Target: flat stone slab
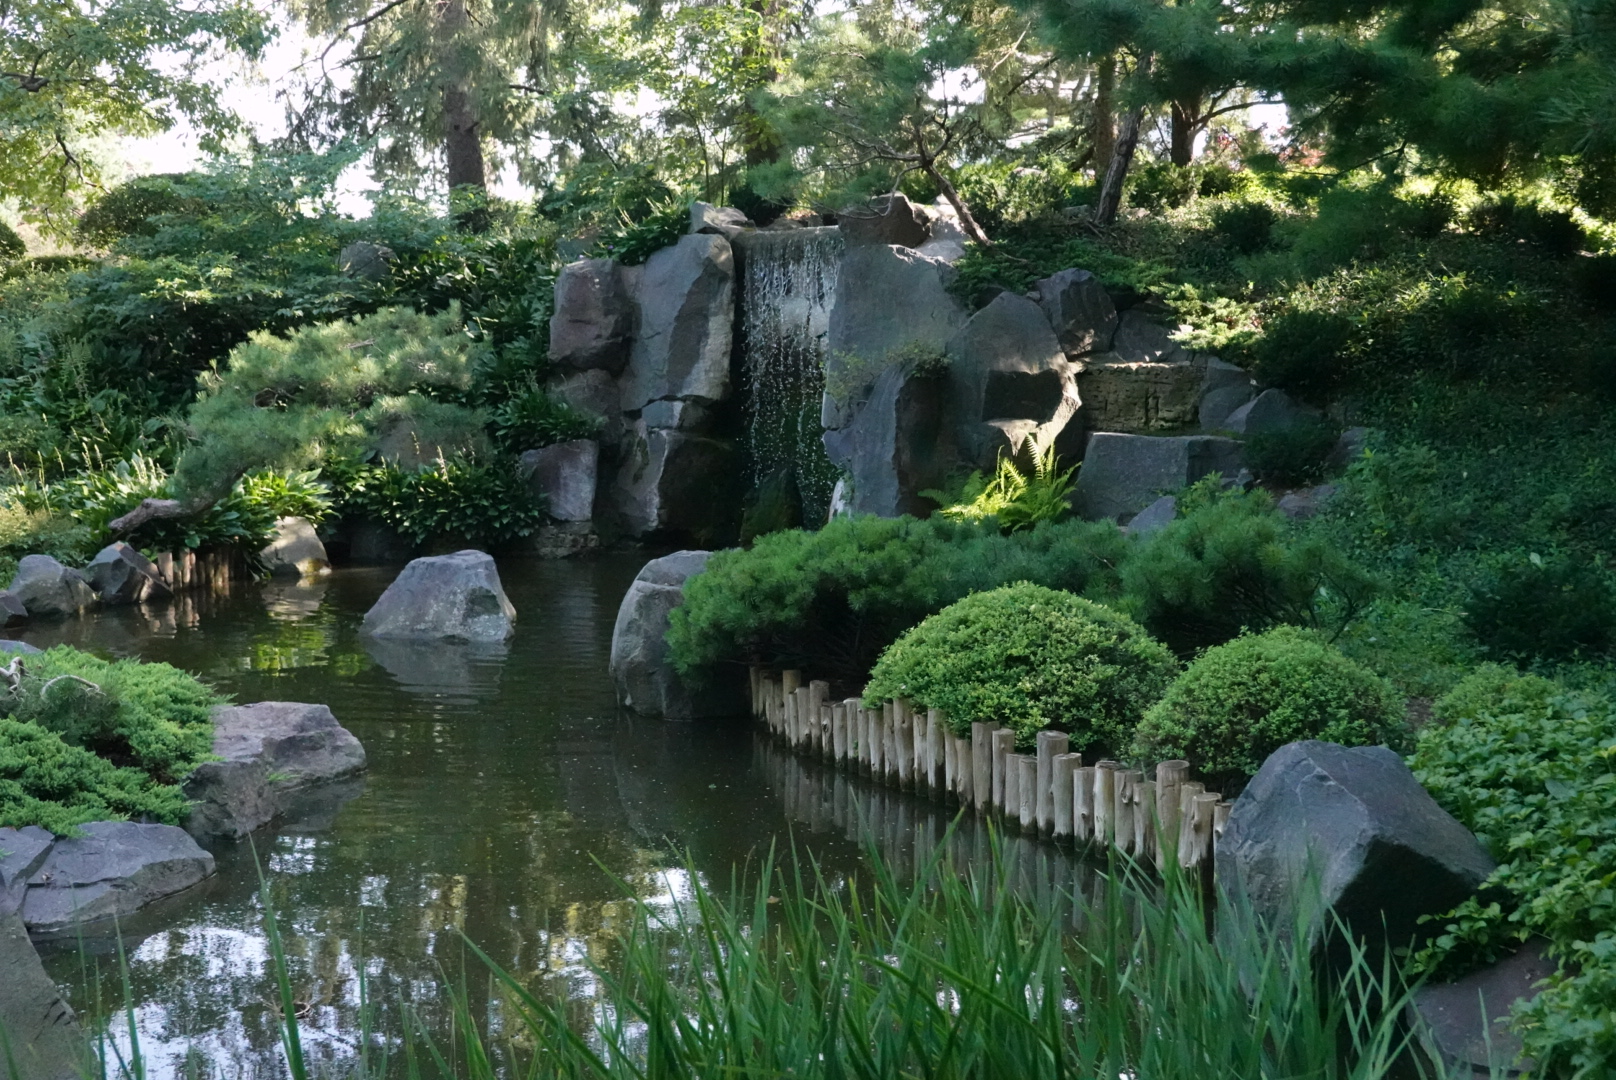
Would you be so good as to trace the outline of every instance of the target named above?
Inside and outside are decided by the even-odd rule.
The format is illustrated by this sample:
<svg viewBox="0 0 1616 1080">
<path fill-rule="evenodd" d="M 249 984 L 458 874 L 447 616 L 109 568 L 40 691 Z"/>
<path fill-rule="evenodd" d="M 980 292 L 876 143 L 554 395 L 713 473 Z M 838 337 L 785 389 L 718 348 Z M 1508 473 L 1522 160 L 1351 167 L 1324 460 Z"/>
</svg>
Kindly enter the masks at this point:
<svg viewBox="0 0 1616 1080">
<path fill-rule="evenodd" d="M 1539 983 L 1557 973 L 1557 964 L 1547 953 L 1547 943 L 1537 938 L 1507 958 L 1449 983 L 1428 985 L 1418 991 L 1409 1005 L 1407 1015 L 1428 1055 L 1459 1077 L 1493 1078 L 1519 1075 L 1533 1067 L 1533 1061 L 1522 1058 L 1522 1041 L 1510 1028 L 1509 1018 L 1514 1003 L 1536 997 Z"/>
<path fill-rule="evenodd" d="M 126 917 L 152 903 L 196 885 L 215 873 L 215 859 L 182 829 L 172 826 L 103 820 L 82 826 L 82 836 L 59 838 L 26 882 L 20 913 L 30 933 L 36 936 L 59 935 L 85 924 Z"/>
<path fill-rule="evenodd" d="M 1162 437 L 1098 431 L 1090 437 L 1083 464 L 1079 471 L 1072 498 L 1075 510 L 1086 519 L 1123 518 L 1143 510 L 1166 494 L 1173 493 L 1215 471 L 1229 476 L 1241 467 L 1241 449 L 1239 443 L 1231 439 L 1209 436 Z"/>
</svg>

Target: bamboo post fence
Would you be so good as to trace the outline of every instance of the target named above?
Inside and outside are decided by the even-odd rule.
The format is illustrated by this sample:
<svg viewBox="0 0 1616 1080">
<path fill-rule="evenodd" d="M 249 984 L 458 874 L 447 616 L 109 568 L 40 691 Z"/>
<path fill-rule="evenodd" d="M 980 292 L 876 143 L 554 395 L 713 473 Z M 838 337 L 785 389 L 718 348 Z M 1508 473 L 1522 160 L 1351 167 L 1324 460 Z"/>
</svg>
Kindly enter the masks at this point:
<svg viewBox="0 0 1616 1080">
<path fill-rule="evenodd" d="M 903 700 L 887 701 L 878 709 L 865 708 L 861 698 L 829 701 L 830 685 L 822 680 L 805 681 L 800 671 L 773 672 L 756 667 L 749 673 L 753 714 L 793 751 L 866 775 L 879 784 L 991 814 L 1030 836 L 1108 847 L 1141 863 L 1165 869 L 1170 859 L 1184 870 L 1210 876 L 1214 848 L 1228 821 L 1231 804 L 1189 777 L 1190 763 L 1179 760 L 1160 762 L 1151 777 L 1109 759 L 1086 764 L 1081 754 L 1071 752 L 1069 735 L 1051 730 L 1037 733 L 1033 754 L 1017 752 L 1014 732 L 995 723 L 974 722 L 967 737 L 956 734 L 941 710 L 920 710 Z"/>
</svg>

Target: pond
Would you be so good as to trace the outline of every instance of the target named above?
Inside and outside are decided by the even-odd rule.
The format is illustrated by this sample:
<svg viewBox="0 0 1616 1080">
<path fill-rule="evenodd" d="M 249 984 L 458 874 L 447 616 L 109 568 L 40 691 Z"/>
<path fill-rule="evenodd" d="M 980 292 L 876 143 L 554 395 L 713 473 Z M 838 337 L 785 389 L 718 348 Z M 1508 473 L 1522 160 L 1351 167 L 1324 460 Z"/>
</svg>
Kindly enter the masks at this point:
<svg viewBox="0 0 1616 1080">
<path fill-rule="evenodd" d="M 765 739 L 749 720 L 683 724 L 619 715 L 607 670 L 611 632 L 620 599 L 647 556 L 631 553 L 568 561 L 501 560 L 500 575 L 518 613 L 516 635 L 502 648 L 380 643 L 359 636 L 359 621 L 398 569 L 347 569 L 308 584 L 236 582 L 231 595 L 183 599 L 164 609 L 107 611 L 92 619 L 30 629 L 25 640 L 171 663 L 200 675 L 239 701 L 280 700 L 326 703 L 367 748 L 370 767 L 362 782 L 320 794 L 293 817 L 220 854 L 218 877 L 120 927 L 137 1030 L 152 1078 L 187 1076 L 186 1059 L 229 1063 L 228 1076 L 284 1076 L 258 873 L 262 866 L 284 935 L 308 1053 L 326 1063 L 350 1058 L 361 1035 L 361 982 L 383 1032 L 397 1033 L 407 1008 L 431 1031 L 450 1027 L 444 986 L 465 986 L 477 1018 L 498 1027 L 498 1007 L 468 940 L 531 987 L 571 998 L 581 1020 L 588 1018 L 597 989 L 589 963 L 609 960 L 613 933 L 628 913 L 623 888 L 656 905 L 688 895 L 690 870 L 723 887 L 735 866 L 794 841 L 836 875 L 859 867 L 863 823 L 874 822 L 873 839 L 900 865 L 945 834 L 953 812 L 796 759 Z M 111 935 L 48 945 L 45 961 L 86 1021 L 127 1048 L 116 941 Z M 1028 886 L 1053 896 L 1086 874 L 1081 863 L 1049 846 L 1025 843 Z M 966 856 L 986 853 L 986 833 L 972 824 L 956 837 Z"/>
</svg>

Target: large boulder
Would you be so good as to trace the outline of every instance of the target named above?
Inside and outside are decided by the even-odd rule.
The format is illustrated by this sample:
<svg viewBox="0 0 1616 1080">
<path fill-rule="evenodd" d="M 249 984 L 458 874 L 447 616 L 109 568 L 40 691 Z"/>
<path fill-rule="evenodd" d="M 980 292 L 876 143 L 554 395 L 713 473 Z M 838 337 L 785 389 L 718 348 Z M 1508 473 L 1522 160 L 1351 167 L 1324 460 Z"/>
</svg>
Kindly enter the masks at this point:
<svg viewBox="0 0 1616 1080">
<path fill-rule="evenodd" d="M 928 209 L 931 217 L 929 238 L 914 249 L 922 255 L 951 264 L 956 262 L 966 254 L 968 239 L 957 213 L 944 197 L 940 196 Z"/>
<path fill-rule="evenodd" d="M 1068 269 L 1036 282 L 1033 296 L 1041 306 L 1063 350 L 1071 357 L 1109 351 L 1118 327 L 1119 318 L 1110 295 L 1092 273 L 1079 269 Z"/>
<path fill-rule="evenodd" d="M 845 427 L 824 432 L 823 440 L 829 460 L 847 475 L 838 485 L 839 499 L 833 497 L 832 517 L 840 513 L 864 513 L 890 517 L 906 514 L 923 516 L 932 506 L 920 493 L 944 485 L 956 462 L 952 427 L 948 421 L 948 381 L 936 374 L 916 374 L 907 364 L 889 366 L 877 379 L 865 403 Z"/>
<path fill-rule="evenodd" d="M 8 590 L 22 602 L 31 618 L 79 615 L 95 603 L 95 593 L 85 577 L 78 571 L 67 567 L 51 556 L 38 554 L 22 557 Z"/>
<path fill-rule="evenodd" d="M 1196 426 L 1208 358 L 1186 350 L 1172 340 L 1167 330 L 1134 309 L 1120 316 L 1110 349 L 1087 357 L 1077 383 L 1083 399 L 1085 425 L 1091 430 L 1144 434 L 1172 432 Z"/>
<path fill-rule="evenodd" d="M 213 760 L 203 763 L 185 780 L 184 791 L 194 806 L 184 828 L 194 836 L 239 838 L 280 816 L 291 798 L 308 788 L 357 774 L 366 767 L 366 754 L 358 739 L 338 723 L 328 706 L 288 702 L 263 702 L 214 710 Z"/>
<path fill-rule="evenodd" d="M 8 590 L 0 590 L 0 627 L 9 628 L 21 625 L 27 622 L 29 617 L 26 606 L 20 598 Z"/>
<path fill-rule="evenodd" d="M 0 1052 L 0 1075 L 12 1080 L 77 1080 L 100 1073 L 93 1069 L 89 1046 L 70 1006 L 46 972 L 18 914 L 0 911 L 0 1029 L 5 1035 L 4 1052 Z M 18 1072 L 12 1073 L 5 1058 L 8 1052 Z"/>
<path fill-rule="evenodd" d="M 391 265 L 397 256 L 393 249 L 384 244 L 368 241 L 355 241 L 343 247 L 338 254 L 338 269 L 344 276 L 372 282 L 384 281 L 391 273 Z"/>
<path fill-rule="evenodd" d="M 731 240 L 743 233 L 755 227 L 745 213 L 735 208 L 714 206 L 705 202 L 698 201 L 691 204 L 689 232 L 693 234 L 717 234 Z"/>
<path fill-rule="evenodd" d="M 1272 388 L 1262 392 L 1230 415 L 1224 425 L 1229 430 L 1246 436 L 1284 430 L 1305 422 L 1317 420 L 1322 416 L 1319 411 L 1294 401 L 1283 390 Z"/>
<path fill-rule="evenodd" d="M 555 309 L 550 322 L 549 357 L 558 367 L 568 370 L 603 370 L 613 375 L 620 373 L 628 360 L 635 319 L 634 306 L 616 262 L 605 257 L 577 261 L 564 267 L 558 276 L 555 287 Z"/>
<path fill-rule="evenodd" d="M 55 842 L 55 837 L 49 831 L 37 826 L 28 826 L 21 828 L 0 828 L 0 915 L 13 913 L 20 908 L 29 879 L 36 873 Z"/>
<path fill-rule="evenodd" d="M 1431 929 L 1419 927 L 1421 916 L 1442 914 L 1473 894 L 1496 866 L 1472 832 L 1439 807 L 1396 753 L 1384 747 L 1347 747 L 1311 740 L 1288 744 L 1272 754 L 1238 798 L 1216 846 L 1216 876 L 1222 889 L 1268 925 L 1286 931 L 1302 922 L 1314 945 L 1325 935 L 1334 913 L 1354 936 L 1369 942 L 1372 961 L 1378 964 L 1382 946 L 1401 947 Z"/>
<path fill-rule="evenodd" d="M 215 873 L 215 861 L 185 830 L 172 826 L 121 821 L 99 821 L 81 826 L 81 836 L 59 838 L 28 880 L 19 913 L 34 936 L 58 935 L 89 923 L 124 918 L 154 902 L 194 886 Z"/>
<path fill-rule="evenodd" d="M 482 551 L 464 550 L 452 554 L 417 558 L 408 563 L 363 618 L 360 632 L 374 637 L 409 639 L 444 639 L 479 642 L 507 640 L 514 632 L 515 610 L 503 590 L 493 558 Z"/>
<path fill-rule="evenodd" d="M 716 681 L 695 690 L 682 681 L 671 665 L 665 640 L 670 612 L 682 602 L 684 583 L 703 569 L 711 552 L 690 550 L 652 560 L 639 573 L 620 605 L 612 638 L 610 670 L 620 703 L 636 713 L 673 719 L 686 719 L 744 714 L 745 705 L 738 680 Z"/>
<path fill-rule="evenodd" d="M 678 243 L 655 253 L 644 265 L 634 287 L 640 315 L 627 369 L 620 381 L 623 411 L 635 414 L 658 400 L 675 400 L 711 404 L 728 398 L 734 315 L 734 258 L 729 242 L 720 235 L 698 234 L 685 236 Z"/>
<path fill-rule="evenodd" d="M 1208 436 L 1159 437 L 1098 431 L 1090 437 L 1073 493 L 1073 506 L 1080 515 L 1091 520 L 1106 518 L 1122 519 L 1141 511 L 1165 494 L 1175 492 L 1215 471 L 1229 476 L 1241 467 L 1241 444 L 1231 439 Z"/>
<path fill-rule="evenodd" d="M 0 639 L 0 655 L 7 654 L 37 654 L 43 651 L 39 648 L 23 641 L 6 639 Z"/>
<path fill-rule="evenodd" d="M 965 323 L 968 315 L 958 300 L 946 290 L 957 274 L 951 265 L 902 247 L 873 245 L 848 249 L 840 264 L 827 332 L 826 381 L 822 425 L 829 430 L 847 425 L 883 370 L 908 354 L 941 356 L 951 338 Z"/>
<path fill-rule="evenodd" d="M 590 439 L 580 439 L 557 444 L 523 453 L 518 460 L 519 472 L 526 476 L 533 491 L 545 499 L 549 516 L 557 521 L 576 522 L 588 521 L 592 518 L 596 491 L 599 454 L 599 444 Z"/>
<path fill-rule="evenodd" d="M 652 428 L 639 421 L 630 437 L 626 438 L 622 462 L 613 491 L 614 506 L 625 530 L 636 537 L 662 534 L 716 540 L 732 531 L 738 497 L 736 453 L 732 445 L 725 441 L 669 429 Z"/>
<path fill-rule="evenodd" d="M 838 224 L 848 248 L 875 245 L 893 245 L 916 249 L 931 239 L 930 216 L 924 208 L 915 206 L 902 192 L 876 198 L 865 204 L 846 208 L 838 214 Z"/>
<path fill-rule="evenodd" d="M 977 313 L 953 336 L 947 347 L 953 412 L 959 454 L 973 467 L 991 470 L 1001 452 L 1015 453 L 1031 442 L 1034 453 L 1042 455 L 1065 429 L 1080 408 L 1075 365 L 1067 359 L 1040 306 L 1031 300 L 1005 291 Z"/>
<path fill-rule="evenodd" d="M 1198 423 L 1203 431 L 1212 432 L 1226 429 L 1231 416 L 1257 396 L 1257 390 L 1251 377 L 1244 369 L 1215 357 L 1207 357 L 1198 409 Z"/>
<path fill-rule="evenodd" d="M 277 519 L 269 542 L 259 553 L 260 561 L 272 577 L 313 577 L 330 571 L 330 561 L 325 547 L 311 522 L 302 517 L 288 516 Z"/>
<path fill-rule="evenodd" d="M 168 598 L 172 593 L 155 564 L 136 549 L 121 540 L 102 548 L 87 566 L 84 573 L 103 605 L 121 605 Z"/>
</svg>

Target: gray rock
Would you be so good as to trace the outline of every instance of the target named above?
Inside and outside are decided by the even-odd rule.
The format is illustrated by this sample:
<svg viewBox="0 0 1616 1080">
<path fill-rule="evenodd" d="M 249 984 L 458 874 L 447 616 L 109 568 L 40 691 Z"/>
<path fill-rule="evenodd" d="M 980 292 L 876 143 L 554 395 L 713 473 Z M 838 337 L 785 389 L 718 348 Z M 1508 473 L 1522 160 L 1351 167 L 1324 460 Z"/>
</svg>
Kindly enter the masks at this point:
<svg viewBox="0 0 1616 1080">
<path fill-rule="evenodd" d="M 86 567 L 85 575 L 103 604 L 112 605 L 129 604 L 171 597 L 172 592 L 161 576 L 155 564 L 136 549 L 124 542 L 118 541 L 103 548 Z"/>
<path fill-rule="evenodd" d="M 27 622 L 29 617 L 26 606 L 21 599 L 8 590 L 0 590 L 0 627 L 9 628 L 21 625 Z"/>
<path fill-rule="evenodd" d="M 0 915 L 11 914 L 20 908 L 28 879 L 39 869 L 55 841 L 55 836 L 37 825 L 20 828 L 0 828 Z"/>
<path fill-rule="evenodd" d="M 1318 410 L 1297 403 L 1281 390 L 1273 387 L 1263 392 L 1230 415 L 1224 426 L 1229 430 L 1245 436 L 1287 429 L 1307 420 L 1317 420 L 1321 415 Z"/>
<path fill-rule="evenodd" d="M 755 226 L 740 210 L 729 207 L 716 207 L 707 203 L 698 201 L 691 204 L 689 232 L 693 234 L 716 234 L 731 239 Z"/>
<path fill-rule="evenodd" d="M 1175 492 L 1213 472 L 1230 474 L 1240 467 L 1240 444 L 1234 440 L 1209 436 L 1157 437 L 1097 431 L 1090 438 L 1073 494 L 1073 506 L 1081 516 L 1091 519 L 1122 518 L 1141 511 L 1167 493 Z"/>
<path fill-rule="evenodd" d="M 1110 296 L 1093 273 L 1079 269 L 1067 269 L 1039 281 L 1035 285 L 1036 297 L 1065 352 L 1073 357 L 1110 350 L 1120 320 Z"/>
<path fill-rule="evenodd" d="M 1342 432 L 1326 461 L 1326 468 L 1336 472 L 1344 471 L 1363 456 L 1370 438 L 1370 429 L 1360 426 L 1353 426 Z"/>
<path fill-rule="evenodd" d="M 1077 383 L 1084 402 L 1084 420 L 1089 429 L 1137 434 L 1164 434 L 1195 426 L 1208 358 L 1184 349 L 1171 339 L 1168 331 L 1138 311 L 1131 310 L 1120 315 L 1110 350 L 1087 356 Z"/>
<path fill-rule="evenodd" d="M 1005 291 L 972 317 L 948 343 L 949 373 L 956 437 L 960 455 L 972 468 L 991 469 L 1001 452 L 1016 453 L 1030 441 L 1035 453 L 1041 455 L 1064 430 L 1080 408 L 1075 367 L 1066 357 L 1038 303 Z"/>
<path fill-rule="evenodd" d="M 360 632 L 379 638 L 503 641 L 513 635 L 516 612 L 502 588 L 493 558 L 482 551 L 464 550 L 452 554 L 419 558 L 408 563 L 364 617 Z"/>
<path fill-rule="evenodd" d="M 746 710 L 738 679 L 712 680 L 704 687 L 693 689 L 685 684 L 671 666 L 665 639 L 670 612 L 682 602 L 684 583 L 703 569 L 711 553 L 704 551 L 683 551 L 649 562 L 638 575 L 622 601 L 613 631 L 610 668 L 620 703 L 638 714 L 682 719 L 737 715 Z"/>
<path fill-rule="evenodd" d="M 1237 800 L 1216 847 L 1216 876 L 1221 887 L 1268 925 L 1283 930 L 1303 925 L 1314 946 L 1325 936 L 1331 908 L 1353 935 L 1367 941 L 1377 964 L 1383 946 L 1402 947 L 1422 933 L 1419 917 L 1443 913 L 1473 894 L 1496 867 L 1475 836 L 1437 805 L 1397 754 L 1384 747 L 1349 748 L 1311 740 L 1286 745 L 1271 755 Z"/>
<path fill-rule="evenodd" d="M 902 514 L 923 515 L 933 507 L 929 500 L 923 499 L 919 492 L 944 485 L 956 462 L 952 426 L 947 419 L 948 381 L 937 376 L 916 377 L 906 365 L 894 365 L 880 374 L 867 400 L 846 427 L 824 432 L 823 440 L 829 459 L 847 475 L 838 485 L 840 501 L 833 492 L 833 516 L 840 512 L 873 514 L 890 517 Z"/>
<path fill-rule="evenodd" d="M 827 388 L 821 422 L 828 430 L 845 426 L 883 370 L 905 351 L 929 352 L 941 356 L 949 341 L 968 319 L 962 304 L 946 290 L 956 271 L 946 263 L 897 246 L 873 245 L 848 249 L 841 262 L 828 326 L 826 368 Z"/>
<path fill-rule="evenodd" d="M 930 226 L 930 238 L 914 249 L 920 254 L 952 265 L 966 254 L 968 240 L 956 212 L 944 197 L 940 196 L 928 209 L 931 217 Z"/>
<path fill-rule="evenodd" d="M 1145 537 L 1158 532 L 1170 525 L 1177 518 L 1177 502 L 1174 496 L 1168 495 L 1161 497 L 1134 516 L 1123 529 L 1126 534 L 1136 537 Z"/>
<path fill-rule="evenodd" d="M 8 590 L 23 603 L 28 614 L 33 618 L 79 615 L 95 603 L 95 592 L 81 573 L 65 566 L 50 555 L 27 555 L 19 561 L 18 568 Z"/>
<path fill-rule="evenodd" d="M 556 520 L 574 522 L 590 520 L 593 515 L 600 445 L 593 440 L 580 439 L 522 453 L 518 463 L 519 472 L 526 476 L 532 489 L 545 499 L 549 515 Z"/>
<path fill-rule="evenodd" d="M 348 277 L 375 282 L 383 281 L 390 275 L 392 262 L 397 254 L 387 245 L 366 241 L 355 241 L 341 249 L 338 256 L 338 266 L 341 273 Z"/>
<path fill-rule="evenodd" d="M 622 410 L 632 414 L 659 400 L 689 400 L 710 405 L 729 397 L 729 374 L 734 317 L 734 258 L 728 241 L 722 236 L 701 234 L 685 236 L 677 244 L 659 251 L 646 262 L 634 288 L 640 317 L 628 365 L 620 383 Z"/>
<path fill-rule="evenodd" d="M 37 654 L 43 651 L 37 647 L 25 642 L 13 640 L 0 639 L 0 654 Z"/>
<path fill-rule="evenodd" d="M 13 1076 L 0 1053 L 0 1074 L 11 1080 L 76 1080 L 101 1073 L 93 1067 L 89 1046 L 69 1005 L 44 969 L 19 915 L 0 911 L 0 1026 L 18 1071 Z"/>
<path fill-rule="evenodd" d="M 307 519 L 295 516 L 277 518 L 269 543 L 259 552 L 259 557 L 265 568 L 272 576 L 311 577 L 330 572 L 331 567 L 327 552 L 314 527 Z"/>
<path fill-rule="evenodd" d="M 604 446 L 614 446 L 620 441 L 624 430 L 619 388 L 616 380 L 607 370 L 591 369 L 560 377 L 549 384 L 548 389 L 552 396 L 580 412 L 601 419 L 600 440 Z"/>
<path fill-rule="evenodd" d="M 675 400 L 659 400 L 649 404 L 641 412 L 640 419 L 646 427 L 700 433 L 710 426 L 713 411 L 709 406 L 695 402 Z"/>
<path fill-rule="evenodd" d="M 1416 992 L 1405 1013 L 1426 1052 L 1456 1077 L 1481 1080 L 1518 1075 L 1535 1067 L 1531 1059 L 1522 1059 L 1522 1043 L 1509 1022 L 1514 1004 L 1536 998 L 1540 983 L 1557 973 L 1558 965 L 1547 954 L 1546 942 L 1536 938 L 1505 959 L 1448 984 L 1428 984 Z"/>
<path fill-rule="evenodd" d="M 873 245 L 894 245 L 916 249 L 931 238 L 930 215 L 922 208 L 914 206 L 902 192 L 874 199 L 864 205 L 846 208 L 838 216 L 838 223 L 848 248 Z"/>
<path fill-rule="evenodd" d="M 1285 516 L 1294 520 L 1306 520 L 1316 515 L 1323 507 L 1325 503 L 1337 493 L 1338 487 L 1332 484 L 1325 484 L 1289 492 L 1277 501 L 1277 509 Z"/>
<path fill-rule="evenodd" d="M 174 826 L 103 820 L 82 826 L 82 836 L 59 838 L 34 874 L 29 877 L 20 912 L 30 932 L 38 937 L 59 934 L 85 924 L 128 916 L 156 901 L 191 887 L 215 873 L 214 857 L 199 847 L 188 833 Z"/>
<path fill-rule="evenodd" d="M 635 319 L 634 305 L 616 262 L 605 257 L 573 262 L 562 269 L 555 284 L 555 310 L 550 322 L 549 355 L 553 363 L 566 370 L 604 370 L 616 376 L 627 363 Z"/>
<path fill-rule="evenodd" d="M 1207 357 L 1198 410 L 1198 423 L 1203 431 L 1210 432 L 1225 430 L 1230 416 L 1257 396 L 1257 391 L 1251 378 L 1245 370 L 1215 357 Z"/>
<path fill-rule="evenodd" d="M 737 500 L 735 450 L 728 442 L 669 429 L 651 428 L 640 422 L 625 440 L 624 454 L 612 492 L 613 504 L 627 532 L 641 537 L 659 533 L 713 540 L 728 532 Z"/>
<path fill-rule="evenodd" d="M 183 788 L 194 806 L 184 828 L 197 837 L 241 837 L 280 816 L 293 796 L 311 787 L 354 775 L 366 767 L 366 753 L 357 738 L 339 724 L 328 706 L 286 702 L 264 702 L 215 709 L 213 751 L 218 760 L 203 763 L 187 779 Z"/>
</svg>

